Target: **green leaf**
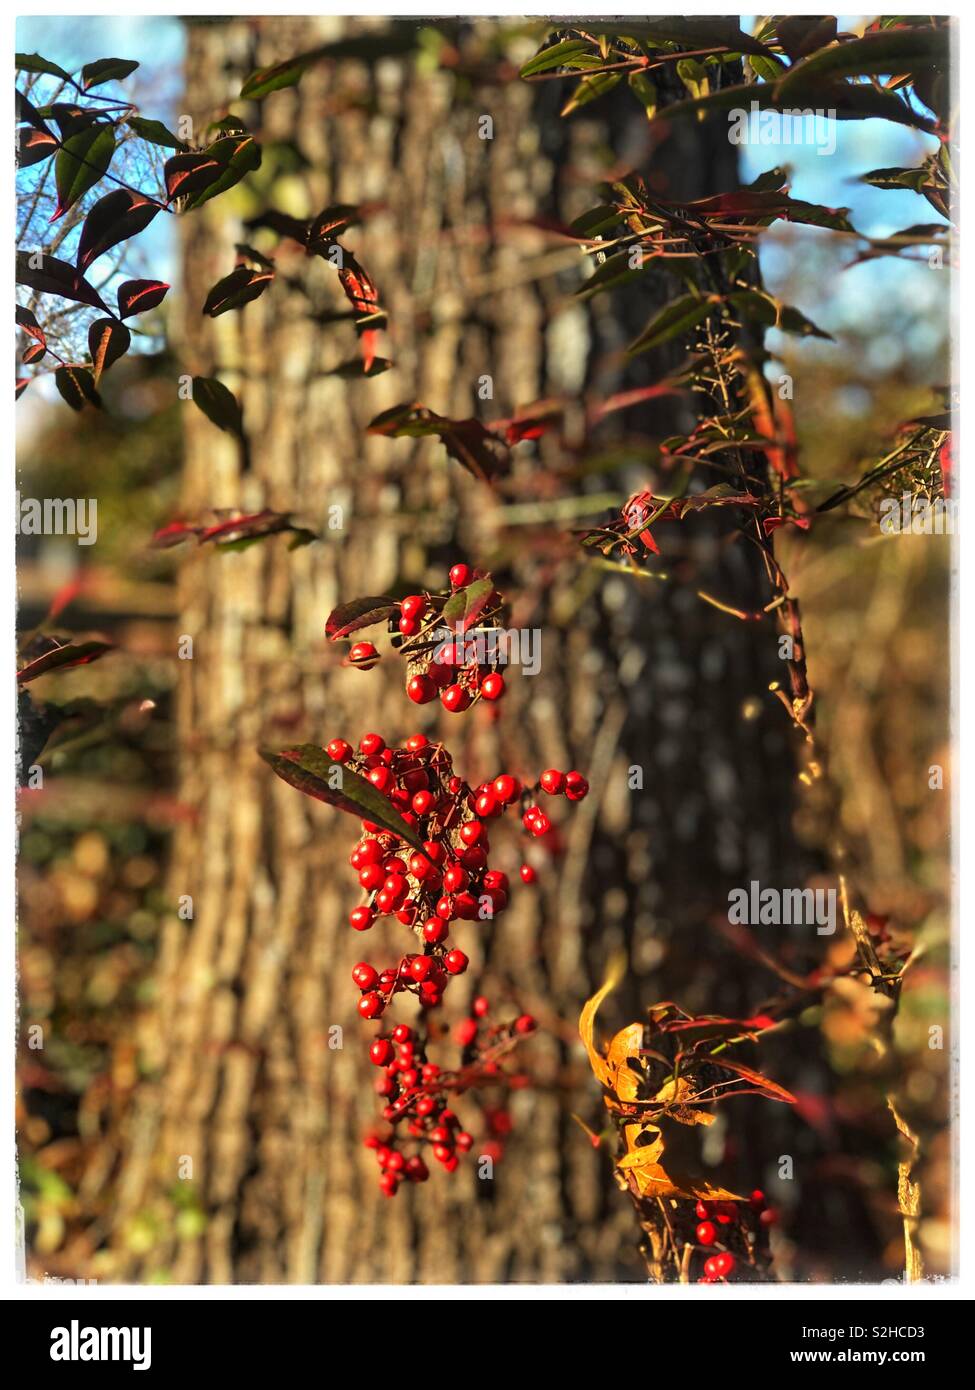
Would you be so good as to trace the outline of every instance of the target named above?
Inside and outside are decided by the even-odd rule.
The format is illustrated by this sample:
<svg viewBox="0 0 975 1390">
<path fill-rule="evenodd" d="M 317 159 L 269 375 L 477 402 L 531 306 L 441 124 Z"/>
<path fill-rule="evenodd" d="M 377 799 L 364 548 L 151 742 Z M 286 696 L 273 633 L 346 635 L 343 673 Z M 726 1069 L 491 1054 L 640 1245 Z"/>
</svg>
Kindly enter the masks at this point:
<svg viewBox="0 0 975 1390">
<path fill-rule="evenodd" d="M 235 396 L 217 378 L 193 377 L 192 382 L 192 399 L 205 416 L 220 429 L 242 438 L 243 433 L 241 408 Z"/>
<path fill-rule="evenodd" d="M 58 390 L 62 397 L 73 410 L 80 411 L 89 403 L 97 407 L 101 407 L 101 400 L 96 389 L 92 373 L 86 368 L 71 366 L 62 366 L 55 371 L 55 382 Z"/>
<path fill-rule="evenodd" d="M 98 122 L 69 137 L 63 144 L 55 161 L 55 177 L 58 199 L 52 222 L 64 215 L 107 171 L 115 150 L 114 128 L 111 123 Z"/>
<path fill-rule="evenodd" d="M 129 76 L 140 64 L 136 61 L 113 58 L 104 58 L 85 65 L 82 69 L 82 86 L 86 91 L 95 86 L 100 85 L 108 81 L 121 80 Z"/>
<path fill-rule="evenodd" d="M 641 71 L 633 71 L 628 78 L 628 84 L 634 94 L 645 108 L 648 119 L 652 119 L 656 113 L 657 101 L 657 89 L 654 83 Z"/>
<path fill-rule="evenodd" d="M 185 144 L 176 137 L 162 122 L 137 116 L 127 117 L 127 123 L 134 132 L 141 138 L 159 147 L 180 150 L 185 149 Z"/>
<path fill-rule="evenodd" d="M 282 780 L 303 793 L 362 819 L 368 820 L 395 834 L 418 850 L 422 850 L 422 843 L 415 831 L 407 824 L 383 794 L 372 784 L 349 767 L 334 763 L 325 750 L 313 744 L 304 744 L 276 753 L 264 748 L 259 754 Z M 341 774 L 341 786 L 336 788 L 329 785 L 337 767 Z"/>
<path fill-rule="evenodd" d="M 647 326 L 627 350 L 631 356 L 656 347 L 688 331 L 718 309 L 721 301 L 713 298 L 704 299 L 689 294 L 681 296 L 664 306 L 653 318 Z"/>
<path fill-rule="evenodd" d="M 570 64 L 571 60 L 583 55 L 593 55 L 593 46 L 585 40 L 573 39 L 563 41 L 543 49 L 524 65 L 520 71 L 520 77 L 524 79 L 552 69 Z"/>
<path fill-rule="evenodd" d="M 922 186 L 930 179 L 930 171 L 926 165 L 912 167 L 896 167 L 876 169 L 860 176 L 859 181 L 881 189 L 909 189 L 920 193 Z"/>
<path fill-rule="evenodd" d="M 464 633 L 470 628 L 480 615 L 494 591 L 493 579 L 483 578 L 453 593 L 445 604 L 441 617 L 443 623 L 452 628 L 460 627 Z"/>
<path fill-rule="evenodd" d="M 599 73 L 591 77 L 586 77 L 581 81 L 559 114 L 564 117 L 583 106 L 608 94 L 622 79 L 622 73 Z"/>
<path fill-rule="evenodd" d="M 927 69 L 933 66 L 946 68 L 949 60 L 949 32 L 947 28 L 913 27 L 869 33 L 860 38 L 822 49 L 796 63 L 778 83 L 777 92 L 780 99 L 785 99 L 810 79 L 834 79 L 855 76 L 899 75 Z"/>
<path fill-rule="evenodd" d="M 40 75 L 51 75 L 69 83 L 73 82 L 71 76 L 61 67 L 37 53 L 30 54 L 18 53 L 15 57 L 15 65 L 17 70 Z"/>
</svg>

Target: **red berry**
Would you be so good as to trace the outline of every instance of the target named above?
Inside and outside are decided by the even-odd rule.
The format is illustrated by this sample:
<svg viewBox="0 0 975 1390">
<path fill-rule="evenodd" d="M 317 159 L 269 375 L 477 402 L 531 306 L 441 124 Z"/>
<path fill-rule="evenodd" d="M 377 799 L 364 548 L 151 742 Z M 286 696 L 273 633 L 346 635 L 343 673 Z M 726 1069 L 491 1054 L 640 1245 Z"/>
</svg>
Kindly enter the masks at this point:
<svg viewBox="0 0 975 1390">
<path fill-rule="evenodd" d="M 468 873 L 457 863 L 448 866 L 443 875 L 443 887 L 448 892 L 456 892 L 466 888 L 469 882 Z"/>
<path fill-rule="evenodd" d="M 484 875 L 483 885 L 486 890 L 490 892 L 497 890 L 507 893 L 509 886 L 509 881 L 507 875 L 500 871 L 492 870 Z"/>
<path fill-rule="evenodd" d="M 541 788 L 550 795 L 556 795 L 561 792 L 565 781 L 564 776 L 561 772 L 554 769 L 548 769 L 541 774 L 539 781 Z"/>
<path fill-rule="evenodd" d="M 501 698 L 505 691 L 505 683 L 503 678 L 500 674 L 495 672 L 488 675 L 480 684 L 480 692 L 482 697 L 490 701 L 495 701 Z"/>
<path fill-rule="evenodd" d="M 532 884 L 536 882 L 537 876 L 536 870 L 530 865 L 526 864 L 522 864 L 519 871 L 520 877 L 525 884 Z"/>
<path fill-rule="evenodd" d="M 589 790 L 589 785 L 586 779 L 579 773 L 574 770 L 565 775 L 565 795 L 569 801 L 578 801 L 584 799 Z"/>
<path fill-rule="evenodd" d="M 530 833 L 537 837 L 544 835 L 551 829 L 551 822 L 545 813 L 539 811 L 534 818 L 530 827 Z"/>
<path fill-rule="evenodd" d="M 429 1178 L 429 1170 L 423 1159 L 414 1154 L 406 1163 L 406 1174 L 412 1181 L 423 1182 Z"/>
<path fill-rule="evenodd" d="M 729 1252 L 725 1251 L 713 1257 L 707 1262 L 713 1265 L 713 1273 L 720 1278 L 726 1277 L 732 1273 L 735 1267 L 735 1257 Z"/>
<path fill-rule="evenodd" d="M 418 752 L 428 747 L 429 742 L 426 736 L 422 734 L 414 734 L 407 739 L 405 746 L 408 751 L 413 752 Z"/>
<path fill-rule="evenodd" d="M 358 1002 L 358 1012 L 364 1019 L 373 1019 L 382 1014 L 385 1004 L 382 996 L 374 991 L 371 991 L 362 995 Z"/>
<path fill-rule="evenodd" d="M 478 1030 L 476 1020 L 469 1018 L 460 1021 L 457 1025 L 455 1031 L 455 1038 L 457 1042 L 461 1047 L 465 1047 L 469 1045 L 473 1042 L 477 1035 Z"/>
<path fill-rule="evenodd" d="M 423 843 L 423 851 L 431 862 L 436 865 L 442 864 L 445 857 L 445 851 L 442 845 L 433 841 L 428 841 Z"/>
<path fill-rule="evenodd" d="M 413 1031 L 408 1025 L 402 1024 L 396 1024 L 392 1031 L 392 1038 L 395 1043 L 402 1044 L 413 1041 Z"/>
<path fill-rule="evenodd" d="M 717 1230 L 713 1222 L 709 1220 L 704 1220 L 696 1227 L 696 1238 L 697 1242 L 705 1246 L 714 1244 L 717 1234 Z"/>
<path fill-rule="evenodd" d="M 348 660 L 350 664 L 367 669 L 379 659 L 379 654 L 375 646 L 370 642 L 354 642 L 349 652 Z"/>
<path fill-rule="evenodd" d="M 515 778 L 507 774 L 502 774 L 493 782 L 493 791 L 498 800 L 507 805 L 517 799 L 521 793 L 521 785 Z"/>
<path fill-rule="evenodd" d="M 477 797 L 474 808 L 479 818 L 485 819 L 500 814 L 501 808 L 493 791 L 488 790 Z"/>
<path fill-rule="evenodd" d="M 360 856 L 360 862 L 357 867 L 362 867 L 369 864 L 377 864 L 382 862 L 384 856 L 381 846 L 377 839 L 367 839 L 359 843 L 356 853 Z"/>
<path fill-rule="evenodd" d="M 766 1208 L 759 1214 L 759 1220 L 762 1225 L 768 1227 L 776 1224 L 778 1220 L 778 1211 L 774 1208 Z"/>
<path fill-rule="evenodd" d="M 342 739 L 337 738 L 330 741 L 325 749 L 332 760 L 337 763 L 343 763 L 352 755 L 352 746 Z"/>
<path fill-rule="evenodd" d="M 374 891 L 381 887 L 385 878 L 384 871 L 380 865 L 373 863 L 362 868 L 359 873 L 359 880 L 361 887 L 367 891 Z"/>
<path fill-rule="evenodd" d="M 436 799 L 432 793 L 428 791 L 421 790 L 416 792 L 413 797 L 411 804 L 414 811 L 418 816 L 426 816 L 435 804 Z"/>
<path fill-rule="evenodd" d="M 379 979 L 378 972 L 369 964 L 365 962 L 360 962 L 353 968 L 352 975 L 353 981 L 361 990 L 373 990 Z"/>
<path fill-rule="evenodd" d="M 386 747 L 385 742 L 379 734 L 371 733 L 367 733 L 360 739 L 359 750 L 362 754 L 368 757 L 377 754 L 381 754 Z"/>
<path fill-rule="evenodd" d="M 459 892 L 453 900 L 453 907 L 455 915 L 462 920 L 470 921 L 475 919 L 478 914 L 478 903 L 470 892 Z"/>
<path fill-rule="evenodd" d="M 386 1066 L 393 1057 L 393 1048 L 389 1040 L 382 1038 L 376 1038 L 369 1047 L 369 1054 L 371 1062 L 377 1066 Z"/>
<path fill-rule="evenodd" d="M 525 1036 L 536 1030 L 537 1025 L 536 1020 L 530 1015 L 525 1014 L 519 1017 L 516 1021 L 514 1026 L 515 1032 Z"/>
<path fill-rule="evenodd" d="M 439 917 L 434 916 L 427 919 L 424 924 L 423 931 L 424 940 L 431 944 L 439 944 L 446 940 L 448 933 L 448 923 Z"/>
<path fill-rule="evenodd" d="M 465 845 L 472 846 L 483 844 L 486 838 L 486 829 L 481 821 L 474 819 L 466 822 L 460 827 L 459 836 Z"/>
<path fill-rule="evenodd" d="M 398 625 L 398 630 L 404 636 L 411 637 L 417 634 L 420 629 L 420 623 L 418 619 L 414 617 L 409 617 L 404 615 L 399 618 Z"/>
<path fill-rule="evenodd" d="M 476 1017 L 484 1017 L 489 1011 L 490 1005 L 486 997 L 482 996 L 478 996 L 473 1000 L 472 1011 Z"/>
<path fill-rule="evenodd" d="M 711 1204 L 700 1199 L 696 1204 L 695 1211 L 697 1216 L 702 1219 L 709 1217 L 712 1211 Z"/>
<path fill-rule="evenodd" d="M 449 582 L 454 589 L 466 587 L 471 581 L 471 570 L 469 566 L 462 563 L 458 563 L 452 567 L 449 573 Z"/>
<path fill-rule="evenodd" d="M 460 856 L 460 862 L 469 872 L 476 873 L 485 868 L 487 863 L 487 857 L 485 851 L 478 845 L 464 849 Z"/>
<path fill-rule="evenodd" d="M 425 956 L 415 956 L 410 963 L 409 972 L 413 980 L 419 983 L 423 981 L 430 973 L 434 963 L 431 957 Z"/>
<path fill-rule="evenodd" d="M 444 959 L 444 965 L 447 971 L 453 975 L 458 975 L 465 972 L 469 963 L 469 960 L 465 953 L 456 948 L 447 953 Z"/>
<path fill-rule="evenodd" d="M 391 1197 L 395 1195 L 399 1184 L 399 1181 L 395 1173 L 390 1172 L 384 1172 L 380 1178 L 379 1184 L 382 1191 L 387 1197 Z"/>
<path fill-rule="evenodd" d="M 349 915 L 349 921 L 351 926 L 358 931 L 365 931 L 372 927 L 375 920 L 375 912 L 370 908 L 366 906 L 361 906 L 352 910 Z"/>
<path fill-rule="evenodd" d="M 443 706 L 448 712 L 462 712 L 468 708 L 471 702 L 468 692 L 458 684 L 452 684 L 443 691 L 440 698 Z"/>
<path fill-rule="evenodd" d="M 763 1209 L 766 1203 L 766 1198 L 764 1192 L 759 1189 L 754 1189 L 750 1195 L 750 1204 L 754 1209 L 759 1210 Z"/>
<path fill-rule="evenodd" d="M 407 685 L 407 696 L 413 702 L 419 704 L 425 704 L 436 698 L 437 690 L 434 680 L 428 674 L 417 674 L 410 679 Z"/>
<path fill-rule="evenodd" d="M 412 595 L 405 598 L 400 605 L 401 612 L 404 617 L 413 618 L 418 618 L 422 615 L 426 608 L 426 597 L 423 595 Z"/>
</svg>

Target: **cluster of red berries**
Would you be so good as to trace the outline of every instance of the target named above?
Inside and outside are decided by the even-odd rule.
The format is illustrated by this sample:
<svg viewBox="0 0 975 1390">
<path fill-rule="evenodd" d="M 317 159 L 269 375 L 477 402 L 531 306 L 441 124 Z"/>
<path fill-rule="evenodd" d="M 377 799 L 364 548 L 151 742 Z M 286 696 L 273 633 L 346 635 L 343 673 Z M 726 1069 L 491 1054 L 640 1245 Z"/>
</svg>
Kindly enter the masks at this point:
<svg viewBox="0 0 975 1390">
<path fill-rule="evenodd" d="M 695 1231 L 695 1243 L 706 1250 L 718 1246 L 717 1250 L 705 1258 L 699 1284 L 711 1284 L 725 1281 L 735 1272 L 739 1262 L 729 1245 L 734 1244 L 747 1249 L 749 1244 L 747 1232 L 743 1229 L 743 1218 L 749 1211 L 756 1216 L 761 1227 L 766 1229 L 775 1223 L 777 1215 L 774 1209 L 767 1206 L 765 1195 L 760 1189 L 752 1192 L 747 1208 L 737 1201 L 698 1201 L 694 1210 L 698 1221 Z"/>
<path fill-rule="evenodd" d="M 496 653 L 481 652 L 476 642 L 466 640 L 463 634 L 438 640 L 437 629 L 444 627 L 451 631 L 449 602 L 451 598 L 478 585 L 484 590 L 472 598 L 478 629 L 498 627 L 502 601 L 487 572 L 460 562 L 449 570 L 449 590 L 439 593 L 428 592 L 407 596 L 395 605 L 389 617 L 389 629 L 410 663 L 406 691 L 412 703 L 424 705 L 438 698 L 446 711 L 460 714 L 481 698 L 493 703 L 505 694 L 505 678 L 496 668 Z M 352 645 L 347 658 L 349 664 L 367 671 L 381 658 L 373 642 L 359 640 Z M 470 620 L 466 615 L 461 626 L 465 630 Z"/>
<path fill-rule="evenodd" d="M 402 1125 L 408 1137 L 426 1147 L 432 1159 L 450 1174 L 458 1168 L 461 1156 L 473 1149 L 473 1136 L 463 1128 L 449 1103 L 451 1095 L 471 1084 L 473 1072 L 483 1079 L 500 1078 L 502 1074 L 497 1054 L 507 1049 L 518 1037 L 530 1034 L 536 1027 L 534 1019 L 524 1014 L 514 1024 L 483 1031 L 479 1020 L 484 1018 L 489 1008 L 487 1000 L 479 997 L 474 1004 L 474 1016 L 463 1023 L 474 1027 L 458 1028 L 457 1039 L 463 1050 L 464 1070 L 447 1073 L 427 1058 L 426 1045 L 409 1026 L 397 1024 L 390 1033 L 377 1036 L 369 1046 L 370 1061 L 383 1070 L 375 1090 L 384 1099 L 383 1118 L 393 1129 L 386 1139 L 371 1133 L 363 1142 L 374 1152 L 381 1170 L 380 1187 L 387 1196 L 394 1196 L 404 1181 L 421 1183 L 428 1179 L 430 1170 L 420 1151 L 408 1157 L 396 1144 L 395 1128 Z M 489 1127 L 495 1136 L 507 1133 L 511 1126 L 507 1111 L 493 1110 L 488 1113 Z M 483 1145 L 483 1157 L 499 1158 L 502 1146 L 497 1136 Z"/>
<path fill-rule="evenodd" d="M 468 955 L 448 941 L 452 922 L 491 920 L 508 906 L 510 886 L 507 875 L 489 867 L 489 826 L 507 811 L 524 805 L 523 824 L 533 836 L 543 835 L 552 825 L 517 778 L 506 772 L 473 788 L 454 772 L 450 751 L 421 734 L 410 735 L 401 746 L 391 748 L 379 734 L 366 733 L 355 748 L 341 737 L 330 740 L 325 749 L 332 761 L 364 777 L 390 804 L 414 834 L 420 849 L 375 820 L 362 820 L 362 835 L 348 860 L 367 899 L 349 913 L 350 926 L 359 931 L 370 930 L 381 916 L 393 917 L 413 932 L 417 945 L 385 969 L 361 960 L 351 973 L 360 993 L 357 1012 L 368 1022 L 382 1018 L 395 995 L 410 992 L 425 1012 L 440 1004 L 450 979 L 468 969 Z M 370 1059 L 385 1070 L 377 1089 L 385 1102 L 383 1118 L 393 1125 L 404 1123 L 410 1136 L 430 1143 L 433 1157 L 451 1172 L 472 1141 L 448 1107 L 448 1091 L 463 1088 L 426 1058 L 425 1044 L 407 1025 L 399 1024 L 371 1042 Z M 484 1076 L 500 1074 L 491 1050 L 503 1049 L 535 1029 L 534 1019 L 524 1014 L 511 1025 L 489 1029 L 481 1046 L 482 1019 L 487 1011 L 486 1000 L 477 999 L 473 1016 L 459 1023 L 456 1039 L 464 1051 L 465 1066 L 480 1065 Z M 383 1191 L 392 1196 L 404 1180 L 425 1181 L 430 1171 L 421 1156 L 408 1159 L 390 1142 L 374 1136 L 367 1141 L 381 1163 Z M 562 793 L 575 802 L 585 796 L 589 786 L 579 772 L 546 771 L 538 783 L 550 796 Z M 520 875 L 523 882 L 534 882 L 535 870 L 524 864 Z"/>
</svg>

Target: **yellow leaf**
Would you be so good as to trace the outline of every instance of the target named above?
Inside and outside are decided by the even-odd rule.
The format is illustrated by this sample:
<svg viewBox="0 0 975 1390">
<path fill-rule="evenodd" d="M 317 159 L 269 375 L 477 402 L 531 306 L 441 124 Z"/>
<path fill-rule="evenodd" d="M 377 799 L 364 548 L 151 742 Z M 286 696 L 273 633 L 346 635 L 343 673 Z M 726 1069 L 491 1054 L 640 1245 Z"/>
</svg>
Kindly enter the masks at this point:
<svg viewBox="0 0 975 1390">
<path fill-rule="evenodd" d="M 670 1078 L 653 1099 L 658 1103 L 668 1107 L 668 1116 L 685 1125 L 701 1124 L 706 1125 L 712 1124 L 716 1117 L 713 1112 L 701 1109 L 692 1108 L 696 1095 L 695 1089 L 687 1077 Z"/>
<path fill-rule="evenodd" d="M 615 1035 L 608 1048 L 606 1061 L 613 1078 L 610 1086 L 620 1101 L 628 1102 L 636 1099 L 642 1078 L 628 1066 L 628 1059 L 639 1055 L 643 1045 L 644 1025 L 638 1022 L 627 1026 Z"/>
<path fill-rule="evenodd" d="M 592 1069 L 598 1080 L 605 1086 L 612 1088 L 613 1071 L 597 1050 L 593 1041 L 595 1017 L 602 1002 L 617 985 L 622 975 L 625 962 L 622 956 L 618 956 L 611 963 L 607 977 L 600 989 L 583 1007 L 579 1021 L 579 1033 L 588 1055 Z"/>
</svg>

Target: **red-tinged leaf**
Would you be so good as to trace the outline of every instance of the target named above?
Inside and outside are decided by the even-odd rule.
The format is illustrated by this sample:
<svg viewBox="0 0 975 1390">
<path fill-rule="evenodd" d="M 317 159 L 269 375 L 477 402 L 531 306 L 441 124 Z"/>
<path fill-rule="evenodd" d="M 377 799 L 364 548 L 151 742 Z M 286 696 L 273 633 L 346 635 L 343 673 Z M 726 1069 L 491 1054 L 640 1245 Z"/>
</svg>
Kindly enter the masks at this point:
<svg viewBox="0 0 975 1390">
<path fill-rule="evenodd" d="M 848 219 L 849 208 L 831 208 L 792 198 L 781 191 L 744 189 L 697 200 L 687 205 L 703 217 L 736 217 L 781 219 L 795 223 L 824 227 L 850 233 L 853 229 Z"/>
<path fill-rule="evenodd" d="M 109 167 L 116 147 L 114 127 L 110 122 L 95 122 L 67 138 L 62 145 L 55 161 L 55 180 L 57 192 L 57 206 L 50 220 L 57 221 L 99 180 Z"/>
<path fill-rule="evenodd" d="M 123 240 L 129 240 L 147 227 L 160 210 L 160 205 L 151 199 L 126 189 L 116 189 L 96 202 L 86 218 L 80 237 L 76 262 L 79 272 L 84 273 L 96 259 Z"/>
<path fill-rule="evenodd" d="M 136 61 L 113 58 L 105 58 L 86 64 L 82 69 L 82 85 L 85 91 L 109 81 L 121 81 L 130 75 L 140 64 Z"/>
<path fill-rule="evenodd" d="M 261 163 L 261 148 L 251 135 L 245 132 L 222 137 L 208 147 L 205 155 L 216 160 L 219 167 L 215 178 L 206 182 L 200 189 L 192 190 L 185 196 L 184 212 L 198 208 L 214 197 L 239 183 L 247 173 L 257 169 Z"/>
<path fill-rule="evenodd" d="M 203 528 L 199 533 L 200 544 L 215 541 L 222 546 L 237 545 L 284 532 L 293 532 L 310 540 L 316 538 L 313 533 L 295 523 L 290 513 L 281 513 L 266 509 L 260 512 L 225 518 L 214 524 Z"/>
<path fill-rule="evenodd" d="M 296 523 L 290 514 L 266 509 L 258 513 L 225 515 L 220 513 L 214 513 L 219 519 L 214 522 L 194 522 L 175 521 L 155 531 L 151 543 L 153 548 L 170 548 L 194 537 L 201 543 L 215 542 L 222 548 L 240 548 L 268 536 L 284 532 L 294 532 L 296 543 L 302 544 L 318 538 L 315 533 Z"/>
<path fill-rule="evenodd" d="M 675 515 L 682 519 L 689 512 L 701 511 L 713 506 L 736 505 L 754 507 L 759 503 L 760 499 L 752 493 L 737 491 L 731 483 L 719 483 L 699 493 L 677 500 L 674 504 Z"/>
<path fill-rule="evenodd" d="M 274 277 L 274 271 L 258 271 L 241 264 L 213 286 L 209 292 L 203 307 L 203 314 L 214 318 L 228 311 L 242 308 L 248 303 L 258 298 L 268 287 Z"/>
<path fill-rule="evenodd" d="M 681 394 L 684 388 L 666 383 L 658 384 L 618 393 L 595 405 L 590 412 L 590 418 L 596 420 L 616 411 L 623 410 L 656 398 Z"/>
<path fill-rule="evenodd" d="M 465 633 L 477 621 L 495 590 L 493 580 L 489 578 L 484 578 L 454 592 L 446 602 L 441 616 L 444 624 L 454 629 L 458 628 Z"/>
<path fill-rule="evenodd" d="M 205 189 L 221 175 L 222 167 L 219 161 L 208 154 L 200 152 L 180 153 L 167 160 L 164 166 L 164 178 L 168 199 L 186 198 Z"/>
<path fill-rule="evenodd" d="M 812 520 L 808 517 L 790 516 L 770 516 L 763 519 L 763 529 L 766 537 L 784 525 L 793 525 L 803 530 L 810 530 Z"/>
<path fill-rule="evenodd" d="M 15 385 L 15 400 L 18 400 L 23 393 L 31 383 L 32 378 L 21 378 L 16 380 Z"/>
<path fill-rule="evenodd" d="M 18 684 L 23 685 L 50 671 L 70 668 L 91 663 L 112 650 L 114 644 L 100 640 L 91 640 L 83 643 L 57 643 L 42 655 L 29 662 L 17 672 Z"/>
<path fill-rule="evenodd" d="M 165 296 L 170 287 L 167 283 L 154 280 L 133 280 L 124 282 L 118 289 L 117 298 L 119 317 L 123 319 L 149 310 L 157 306 Z"/>
<path fill-rule="evenodd" d="M 494 422 L 491 427 L 495 431 L 502 432 L 507 443 L 512 446 L 522 441 L 536 439 L 556 429 L 561 425 L 564 416 L 565 404 L 562 400 L 543 400 L 532 404 L 519 411 L 510 419 Z"/>
<path fill-rule="evenodd" d="M 419 404 L 404 404 L 385 411 L 371 421 L 367 432 L 394 437 L 416 437 L 435 436 L 440 438 L 448 454 L 480 480 L 490 482 L 507 472 L 510 465 L 510 453 L 506 445 L 475 419 L 451 420 L 440 416 Z"/>
<path fill-rule="evenodd" d="M 92 373 L 87 368 L 68 365 L 57 368 L 55 375 L 55 384 L 62 397 L 71 408 L 79 412 L 88 404 L 101 407 L 101 400 L 96 388 Z"/>
<path fill-rule="evenodd" d="M 46 132 L 48 128 L 36 107 L 31 102 L 26 95 L 19 90 L 15 88 L 16 114 L 17 122 L 24 122 L 32 126 L 37 130 Z"/>
<path fill-rule="evenodd" d="M 241 437 L 243 429 L 241 408 L 235 396 L 220 382 L 215 378 L 194 377 L 191 384 L 193 401 L 212 423 L 223 430 Z"/>
<path fill-rule="evenodd" d="M 729 1059 L 722 1054 L 708 1056 L 709 1063 L 732 1073 L 749 1084 L 747 1090 L 739 1088 L 735 1090 L 734 1095 L 749 1094 L 757 1094 L 771 1100 L 794 1104 L 796 1099 L 792 1093 L 748 1066 Z"/>
<path fill-rule="evenodd" d="M 261 756 L 281 779 L 311 797 L 323 801 L 357 817 L 369 820 L 401 838 L 421 851 L 422 843 L 416 833 L 402 818 L 382 793 L 371 783 L 350 768 L 335 764 L 324 749 L 312 744 L 305 744 L 277 753 L 261 749 Z M 341 784 L 334 788 L 329 781 L 341 775 Z"/>
<path fill-rule="evenodd" d="M 39 360 L 45 355 L 47 348 L 45 333 L 30 310 L 22 306 L 16 305 L 15 316 L 17 325 L 35 341 L 24 352 L 22 360 L 26 365 Z"/>
<path fill-rule="evenodd" d="M 376 345 L 378 338 L 378 332 L 374 329 L 366 329 L 360 333 L 360 348 L 362 355 L 363 371 L 367 376 L 371 370 L 376 359 Z"/>
<path fill-rule="evenodd" d="M 333 641 L 341 639 L 354 631 L 386 621 L 397 611 L 396 601 L 386 596 L 370 596 L 357 599 L 337 607 L 330 613 L 326 621 L 325 632 L 328 639 Z"/>
<path fill-rule="evenodd" d="M 56 620 L 67 607 L 79 596 L 86 586 L 85 576 L 79 576 L 63 584 L 57 591 L 52 599 L 50 606 L 44 620 L 44 625 Z"/>
<path fill-rule="evenodd" d="M 131 335 L 125 325 L 114 319 L 102 319 L 91 324 L 88 337 L 89 349 L 92 358 L 94 381 L 96 387 L 102 374 L 127 352 L 131 342 Z"/>
<path fill-rule="evenodd" d="M 329 206 L 312 219 L 310 227 L 306 231 L 307 246 L 310 254 L 318 252 L 332 245 L 336 238 L 361 221 L 360 209 L 357 205 L 338 204 Z"/>
<path fill-rule="evenodd" d="M 45 129 L 41 130 L 23 126 L 18 132 L 18 144 L 17 161 L 18 167 L 27 168 L 51 156 L 59 148 L 59 142 L 52 132 Z"/>
<path fill-rule="evenodd" d="M 339 280 L 345 293 L 357 315 L 366 316 L 376 313 L 379 304 L 378 291 L 370 276 L 349 253 L 345 253 L 342 266 L 338 270 Z"/>
<path fill-rule="evenodd" d="M 19 251 L 17 255 L 17 283 L 26 285 L 41 293 L 49 293 L 108 312 L 107 307 L 93 287 L 69 264 L 45 253 L 30 253 Z M 40 263 L 36 266 L 32 264 L 35 260 Z"/>
</svg>

